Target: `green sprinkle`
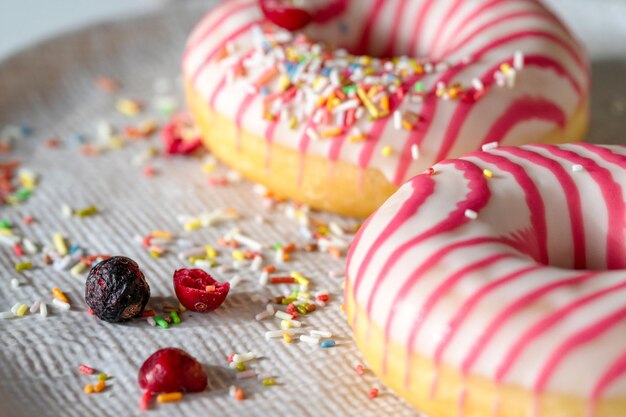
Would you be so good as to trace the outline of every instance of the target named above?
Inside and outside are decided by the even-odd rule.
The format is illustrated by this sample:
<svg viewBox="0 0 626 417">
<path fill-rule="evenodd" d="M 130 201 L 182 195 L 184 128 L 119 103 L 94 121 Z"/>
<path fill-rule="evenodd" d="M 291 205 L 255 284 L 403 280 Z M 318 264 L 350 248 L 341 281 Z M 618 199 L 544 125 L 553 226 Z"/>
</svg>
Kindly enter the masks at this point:
<svg viewBox="0 0 626 417">
<path fill-rule="evenodd" d="M 242 362 L 241 362 L 236 365 L 236 369 L 238 372 L 242 372 L 243 371 L 246 369 L 245 364 Z"/>
<path fill-rule="evenodd" d="M 284 297 L 281 302 L 283 305 L 287 305 L 292 303 L 292 302 L 296 301 L 296 298 L 294 297 Z"/>
<path fill-rule="evenodd" d="M 18 262 L 15 266 L 15 270 L 19 272 L 20 271 L 28 270 L 32 268 L 32 262 L 28 261 L 27 262 L 19 263 Z"/>
<path fill-rule="evenodd" d="M 357 87 L 356 85 L 350 85 L 343 87 L 343 89 L 344 93 L 349 94 L 352 92 L 356 92 L 358 88 Z"/>
<path fill-rule="evenodd" d="M 170 315 L 172 319 L 173 324 L 175 324 L 176 325 L 181 323 L 181 320 L 177 312 L 176 311 L 172 311 L 171 310 Z"/>
<path fill-rule="evenodd" d="M 414 91 L 418 93 L 424 92 L 423 91 L 423 82 L 419 81 L 417 81 L 414 85 Z"/>
<path fill-rule="evenodd" d="M 98 380 L 100 381 L 104 381 L 108 379 L 108 375 L 105 373 L 102 373 L 98 374 Z"/>
<path fill-rule="evenodd" d="M 97 214 L 98 210 L 97 207 L 92 205 L 86 208 L 75 211 L 75 215 L 78 217 L 86 217 L 91 216 Z"/>
<path fill-rule="evenodd" d="M 4 219 L 0 220 L 0 228 L 6 229 L 10 229 L 10 224 L 8 220 L 7 219 Z"/>
<path fill-rule="evenodd" d="M 278 250 L 282 248 L 283 246 L 283 244 L 278 242 L 273 245 L 274 249 L 274 250 Z"/>
<path fill-rule="evenodd" d="M 16 190 L 14 194 L 14 195 L 19 201 L 23 201 L 30 197 L 32 193 L 32 191 L 26 188 L 21 188 L 17 190 Z"/>
<path fill-rule="evenodd" d="M 161 327 L 165 329 L 168 329 L 169 327 L 169 323 L 159 316 L 155 316 L 154 319 L 158 326 L 159 325 Z"/>
<path fill-rule="evenodd" d="M 276 383 L 274 378 L 266 378 L 262 380 L 262 385 L 267 387 L 268 386 L 272 386 Z"/>
<path fill-rule="evenodd" d="M 297 305 L 296 308 L 299 313 L 303 315 L 306 315 L 308 312 L 305 305 L 299 304 L 301 305 Z"/>
</svg>

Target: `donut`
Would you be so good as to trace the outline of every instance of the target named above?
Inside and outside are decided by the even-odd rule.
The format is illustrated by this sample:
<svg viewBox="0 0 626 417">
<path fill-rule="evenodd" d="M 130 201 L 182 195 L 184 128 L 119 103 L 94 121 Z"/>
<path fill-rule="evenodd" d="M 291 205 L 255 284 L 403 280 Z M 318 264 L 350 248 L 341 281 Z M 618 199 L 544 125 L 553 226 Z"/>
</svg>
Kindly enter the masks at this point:
<svg viewBox="0 0 626 417">
<path fill-rule="evenodd" d="M 588 61 L 582 47 L 556 16 L 537 0 L 324 0 L 304 2 L 309 23 L 302 31 L 290 32 L 268 21 L 259 3 L 267 5 L 270 0 L 228 0 L 210 11 L 198 24 L 187 41 L 182 64 L 187 103 L 207 145 L 215 156 L 253 181 L 264 185 L 273 194 L 292 199 L 315 208 L 365 218 L 405 182 L 440 160 L 455 157 L 496 142 L 506 145 L 573 142 L 581 139 L 586 132 L 589 82 Z M 287 0 L 273 0 L 276 7 Z"/>
<path fill-rule="evenodd" d="M 373 371 L 392 389 L 428 416 L 569 417 L 614 417 L 626 415 L 626 239 L 626 146 L 602 146 L 582 143 L 559 145 L 535 144 L 518 147 L 498 147 L 443 161 L 405 183 L 364 223 L 351 245 L 346 264 L 345 311 L 357 344 Z"/>
</svg>

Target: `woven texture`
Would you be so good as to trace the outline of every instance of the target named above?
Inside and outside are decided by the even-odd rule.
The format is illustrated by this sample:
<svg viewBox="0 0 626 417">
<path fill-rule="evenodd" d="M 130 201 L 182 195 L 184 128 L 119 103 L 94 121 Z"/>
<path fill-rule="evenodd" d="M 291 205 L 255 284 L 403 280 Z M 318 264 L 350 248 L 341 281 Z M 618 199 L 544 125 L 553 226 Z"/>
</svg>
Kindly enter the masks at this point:
<svg viewBox="0 0 626 417">
<path fill-rule="evenodd" d="M 254 218 L 263 208 L 250 183 L 240 182 L 223 187 L 209 187 L 199 159 L 179 158 L 155 159 L 158 176 L 148 179 L 132 160 L 147 148 L 147 143 L 137 143 L 93 157 L 82 157 L 72 135 L 77 132 L 93 139 L 99 119 L 120 126 L 159 115 L 150 105 L 140 118 L 131 120 L 113 110 L 117 97 L 153 98 L 155 78 L 172 79 L 174 94 L 179 94 L 178 76 L 180 56 L 186 36 L 212 2 L 189 2 L 152 15 L 90 28 L 60 37 L 20 53 L 0 65 L 0 126 L 24 121 L 36 128 L 33 136 L 15 143 L 14 157 L 40 176 L 40 184 L 26 204 L 0 207 L 1 214 L 24 236 L 50 246 L 53 233 L 58 232 L 94 253 L 122 254 L 137 260 L 151 285 L 152 297 L 149 306 L 176 305 L 171 282 L 173 270 L 185 266 L 172 251 L 161 259 L 153 259 L 132 237 L 155 229 L 170 230 L 198 245 L 213 243 L 236 224 L 248 235 L 265 243 L 301 241 L 298 224 L 279 210 L 267 213 L 268 222 L 259 225 Z M 274 318 L 257 323 L 253 316 L 265 307 L 256 297 L 280 294 L 288 287 L 260 288 L 256 274 L 242 269 L 243 282 L 232 291 L 223 307 L 208 315 L 184 313 L 184 323 L 168 330 L 150 327 L 143 319 L 124 325 L 106 324 L 87 314 L 83 299 L 84 279 L 43 266 L 40 255 L 32 257 L 35 269 L 19 274 L 14 271 L 15 258 L 10 247 L 0 246 L 0 312 L 19 301 L 29 304 L 39 298 L 50 301 L 50 289 L 60 287 L 72 301 L 73 309 L 64 313 L 52 308 L 47 320 L 34 314 L 21 319 L 0 320 L 0 416 L 139 416 L 138 402 L 141 392 L 136 380 L 139 367 L 153 351 L 166 346 L 182 347 L 202 361 L 209 374 L 209 388 L 205 393 L 190 395 L 178 404 L 159 405 L 149 415 L 310 416 L 418 416 L 409 405 L 382 387 L 380 397 L 371 401 L 366 395 L 378 382 L 372 374 L 358 376 L 353 367 L 361 361 L 341 310 L 341 279 L 329 277 L 328 271 L 342 271 L 343 261 L 322 253 L 298 253 L 285 270 L 297 270 L 312 280 L 312 289 L 330 289 L 331 301 L 327 307 L 304 318 L 308 327 L 333 331 L 338 346 L 329 350 L 301 343 L 287 346 L 280 340 L 265 341 L 263 333 L 280 325 Z M 590 138 L 595 143 L 624 143 L 626 104 L 625 62 L 616 57 L 593 64 L 593 114 Z M 238 403 L 228 395 L 228 387 L 235 382 L 235 374 L 225 363 L 229 353 L 253 351 L 262 357 L 252 367 L 275 377 L 279 385 L 265 388 L 255 379 L 240 382 L 250 398 Z M 195 214 L 233 206 L 243 219 L 192 232 L 183 232 L 177 214 Z M 82 386 L 94 380 L 76 372 L 80 363 L 92 366 L 111 376 L 106 392 L 89 396 L 82 393 Z M 94 88 L 93 79 L 103 73 L 121 81 L 124 88 L 115 95 L 106 94 Z M 94 204 L 102 211 L 92 218 L 61 217 L 62 203 L 78 208 Z M 52 135 L 64 139 L 60 149 L 47 149 L 41 143 Z M 315 214 L 349 227 L 355 220 Z M 29 214 L 38 220 L 30 226 L 24 226 L 20 219 Z M 19 276 L 23 284 L 12 289 L 10 279 Z M 231 278 L 233 273 L 215 274 L 219 280 Z M 230 263 L 229 252 L 223 251 L 221 261 Z"/>
</svg>

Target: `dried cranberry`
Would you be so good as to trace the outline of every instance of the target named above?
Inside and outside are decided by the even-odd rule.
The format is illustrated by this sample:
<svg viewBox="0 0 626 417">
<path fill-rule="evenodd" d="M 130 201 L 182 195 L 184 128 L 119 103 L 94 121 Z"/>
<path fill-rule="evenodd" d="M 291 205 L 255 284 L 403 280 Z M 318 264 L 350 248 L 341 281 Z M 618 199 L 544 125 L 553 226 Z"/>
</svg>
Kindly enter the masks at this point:
<svg viewBox="0 0 626 417">
<path fill-rule="evenodd" d="M 136 262 L 129 258 L 121 256 L 116 256 L 100 262 L 91 269 L 86 281 L 85 298 L 87 304 L 97 317 L 108 322 L 123 322 L 141 315 L 150 297 L 150 288 Z"/>
<path fill-rule="evenodd" d="M 180 113 L 173 116 L 170 120 L 164 127 L 161 133 L 161 136 L 164 147 L 165 154 L 178 154 L 185 155 L 193 152 L 200 147 L 202 143 L 200 134 L 193 121 L 187 113 Z"/>
<path fill-rule="evenodd" d="M 290 31 L 296 31 L 302 29 L 312 21 L 313 17 L 309 11 L 299 8 L 291 6 L 283 0 L 260 0 L 260 6 L 262 11 L 266 18 L 276 25 L 281 27 Z"/>
<path fill-rule="evenodd" d="M 158 350 L 154 353 L 144 362 L 139 371 L 138 377 L 138 381 L 142 389 L 152 392 L 175 392 L 179 391 L 196 392 L 203 391 L 207 385 L 207 376 L 202 366 L 197 360 L 182 349 L 174 348 L 166 348 Z"/>
<path fill-rule="evenodd" d="M 200 269 L 182 269 L 175 271 L 173 279 L 174 286 L 177 298 L 186 309 L 198 312 L 208 312 L 216 309 L 223 303 L 230 289 L 229 282 L 221 283 L 215 280 L 207 273 Z"/>
</svg>

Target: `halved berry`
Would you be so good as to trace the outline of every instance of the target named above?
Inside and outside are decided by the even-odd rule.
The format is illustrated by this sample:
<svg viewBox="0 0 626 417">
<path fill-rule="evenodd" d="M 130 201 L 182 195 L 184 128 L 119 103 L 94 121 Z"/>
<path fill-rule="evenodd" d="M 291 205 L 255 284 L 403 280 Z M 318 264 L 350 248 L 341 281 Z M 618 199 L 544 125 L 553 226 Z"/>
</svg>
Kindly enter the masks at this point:
<svg viewBox="0 0 626 417">
<path fill-rule="evenodd" d="M 152 392 L 164 392 L 164 393 L 181 391 L 192 392 L 199 392 L 204 390 L 207 385 L 207 376 L 201 364 L 193 357 L 181 349 L 175 348 L 166 348 L 158 350 L 154 353 L 144 362 L 139 371 L 138 377 L 138 381 L 142 389 Z"/>
<path fill-rule="evenodd" d="M 208 312 L 216 309 L 223 303 L 230 289 L 229 282 L 221 283 L 212 278 L 209 274 L 200 269 L 182 269 L 175 271 L 173 279 L 176 295 L 181 304 L 189 310 L 199 312 Z"/>
<path fill-rule="evenodd" d="M 309 11 L 292 6 L 289 1 L 281 0 L 259 0 L 261 9 L 266 18 L 276 25 L 281 27 L 290 31 L 296 31 L 304 28 L 312 21 L 313 17 Z"/>
<path fill-rule="evenodd" d="M 165 154 L 190 154 L 200 147 L 202 143 L 200 133 L 190 116 L 185 113 L 178 113 L 172 117 L 168 123 L 164 127 L 161 133 L 161 136 L 164 147 Z"/>
</svg>

